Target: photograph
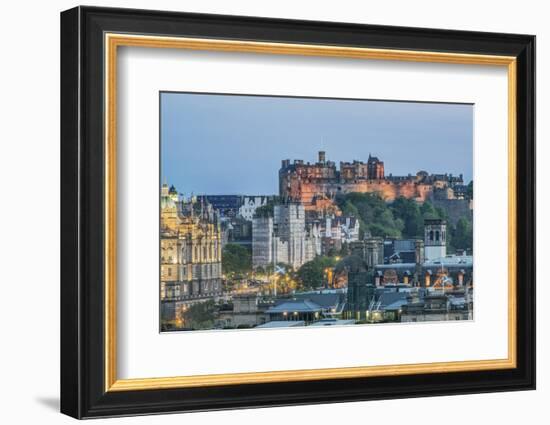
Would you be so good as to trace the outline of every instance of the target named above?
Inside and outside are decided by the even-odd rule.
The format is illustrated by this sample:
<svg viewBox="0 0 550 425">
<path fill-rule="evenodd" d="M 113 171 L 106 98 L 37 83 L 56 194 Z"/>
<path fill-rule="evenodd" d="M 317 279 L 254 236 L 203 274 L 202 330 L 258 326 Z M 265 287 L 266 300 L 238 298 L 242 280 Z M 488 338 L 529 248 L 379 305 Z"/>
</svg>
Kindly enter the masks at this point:
<svg viewBox="0 0 550 425">
<path fill-rule="evenodd" d="M 282 329 L 302 327 L 369 325 L 474 320 L 473 207 L 474 104 L 381 100 L 161 91 L 159 97 L 160 172 L 159 177 L 159 298 L 160 332 Z"/>
<path fill-rule="evenodd" d="M 300 422 L 299 411 L 320 412 L 315 419 L 331 422 L 363 415 L 351 402 L 369 402 L 368 418 L 388 422 L 388 408 L 414 399 L 416 410 L 463 422 L 483 411 L 499 411 L 505 422 L 520 417 L 500 406 L 544 405 L 545 392 L 513 393 L 537 388 L 536 234 L 536 57 L 537 32 L 546 32 L 541 12 L 532 26 L 519 19 L 522 9 L 499 10 L 499 22 L 491 18 L 494 7 L 473 15 L 468 7 L 431 17 L 402 6 L 378 16 L 372 6 L 351 8 L 336 3 L 329 15 L 293 1 L 289 8 L 271 15 L 252 8 L 165 10 L 78 6 L 63 11 L 51 32 L 56 50 L 34 49 L 33 61 L 21 61 L 31 70 L 58 51 L 61 63 L 52 68 L 57 84 L 41 84 L 47 91 L 60 86 L 60 109 L 46 107 L 31 127 L 26 113 L 15 132 L 36 144 L 12 143 L 28 159 L 55 172 L 61 203 L 39 211 L 60 217 L 60 261 L 39 255 L 40 268 L 59 268 L 60 292 L 39 284 L 37 288 L 56 298 L 35 297 L 38 303 L 60 312 L 44 341 L 60 340 L 59 350 L 50 350 L 56 367 L 41 368 L 53 377 L 36 374 L 38 387 L 55 382 L 61 413 L 77 419 L 196 412 L 228 423 L 229 409 L 256 409 L 234 416 L 241 425 L 247 414 L 255 424 L 265 408 L 292 406 L 293 415 L 276 417 L 273 422 Z M 20 223 L 35 223 L 37 210 L 16 208 L 14 218 L 6 220 L 20 246 L 37 237 L 22 237 Z M 46 157 L 43 118 L 60 130 L 60 149 L 50 149 L 62 167 Z M 22 175 L 25 181 L 11 186 L 20 200 L 22 188 L 43 187 L 44 172 L 30 183 L 15 160 L 11 177 Z M 15 293 L 12 316 L 29 322 L 12 330 L 34 329 L 37 315 L 20 315 L 21 303 Z M 457 416 L 444 396 L 474 402 Z M 10 282 L 19 282 L 26 251 L 10 244 L 20 264 Z M 28 106 L 18 84 L 13 84 L 17 105 Z M 17 67 L 20 83 L 33 85 L 35 81 Z M 406 420 L 425 422 L 425 416 L 412 414 Z M 50 104 L 51 94 L 32 98 Z M 178 415 L 166 415 L 164 421 L 180 421 Z M 13 410 L 28 412 L 27 402 Z M 41 189 L 36 196 L 54 199 Z"/>
</svg>

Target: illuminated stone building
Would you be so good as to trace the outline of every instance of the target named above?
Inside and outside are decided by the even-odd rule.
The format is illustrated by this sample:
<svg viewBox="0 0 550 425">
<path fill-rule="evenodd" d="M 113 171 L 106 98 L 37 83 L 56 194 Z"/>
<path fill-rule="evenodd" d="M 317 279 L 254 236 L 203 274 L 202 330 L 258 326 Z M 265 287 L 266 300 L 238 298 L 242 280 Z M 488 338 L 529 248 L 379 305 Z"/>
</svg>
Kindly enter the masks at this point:
<svg viewBox="0 0 550 425">
<path fill-rule="evenodd" d="M 380 238 L 372 237 L 364 240 L 351 243 L 350 247 L 352 254 L 364 260 L 368 268 L 374 272 L 373 282 L 376 287 L 384 287 L 390 285 L 404 285 L 444 291 L 449 291 L 467 287 L 473 288 L 473 256 L 460 249 L 456 254 L 448 255 L 446 249 L 446 221 L 438 219 L 426 219 L 424 223 L 425 239 L 391 240 L 384 241 Z M 385 257 L 384 253 L 389 242 L 392 246 L 393 255 Z M 341 273 L 341 265 L 336 271 Z"/>
<path fill-rule="evenodd" d="M 203 201 L 199 203 L 192 201 L 180 200 L 174 187 L 170 188 L 165 183 L 161 190 L 160 233 L 161 293 L 163 320 L 176 320 L 180 311 L 192 300 L 213 298 L 220 295 L 222 291 L 222 255 L 221 232 L 218 216 L 210 205 Z"/>
<path fill-rule="evenodd" d="M 429 174 L 424 171 L 419 171 L 416 175 L 400 176 L 385 175 L 384 162 L 370 155 L 366 163 L 360 161 L 346 162 L 340 162 L 338 169 L 335 162 L 327 161 L 325 152 L 320 151 L 317 163 L 306 163 L 302 160 L 294 160 L 292 164 L 289 159 L 283 160 L 279 174 L 279 196 L 303 203 L 306 211 L 326 209 L 327 205 L 321 200 L 332 199 L 338 194 L 355 192 L 364 193 L 379 193 L 387 202 L 392 201 L 401 196 L 421 202 L 432 199 L 461 201 L 468 207 L 469 200 L 464 199 L 464 184 L 462 175 L 456 176 L 445 174 Z M 455 197 L 455 187 L 460 195 Z"/>
</svg>

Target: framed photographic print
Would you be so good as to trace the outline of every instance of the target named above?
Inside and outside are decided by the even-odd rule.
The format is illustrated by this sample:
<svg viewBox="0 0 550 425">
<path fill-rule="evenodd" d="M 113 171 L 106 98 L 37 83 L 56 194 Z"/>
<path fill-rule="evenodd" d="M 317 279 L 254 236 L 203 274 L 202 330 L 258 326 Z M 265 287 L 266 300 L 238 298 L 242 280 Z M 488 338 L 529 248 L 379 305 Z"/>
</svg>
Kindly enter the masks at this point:
<svg viewBox="0 0 550 425">
<path fill-rule="evenodd" d="M 535 233 L 534 36 L 86 7 L 78 7 L 61 13 L 61 190 L 62 194 L 61 369 L 61 412 L 81 418 L 531 389 L 535 388 Z"/>
</svg>

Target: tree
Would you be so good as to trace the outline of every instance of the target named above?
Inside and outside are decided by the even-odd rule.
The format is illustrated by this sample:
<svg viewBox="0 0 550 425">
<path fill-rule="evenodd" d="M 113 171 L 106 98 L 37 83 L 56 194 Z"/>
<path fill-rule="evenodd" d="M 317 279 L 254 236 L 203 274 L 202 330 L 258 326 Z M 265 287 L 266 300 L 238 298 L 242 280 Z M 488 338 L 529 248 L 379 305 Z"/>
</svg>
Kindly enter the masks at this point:
<svg viewBox="0 0 550 425">
<path fill-rule="evenodd" d="M 367 227 L 360 214 L 358 209 L 351 200 L 346 198 L 342 197 L 339 202 L 337 198 L 337 202 L 338 206 L 344 215 L 356 217 L 359 222 L 359 239 L 363 239 L 365 231 Z"/>
<path fill-rule="evenodd" d="M 394 216 L 402 220 L 403 224 L 403 237 L 414 238 L 423 234 L 423 221 L 419 206 L 416 201 L 402 197 L 400 197 L 395 200 L 391 206 Z"/>
<path fill-rule="evenodd" d="M 457 223 L 452 236 L 452 244 L 455 249 L 472 250 L 473 248 L 473 229 L 472 222 L 465 217 L 461 217 L 457 222 Z"/>
<path fill-rule="evenodd" d="M 448 216 L 447 212 L 444 208 L 437 206 L 435 209 L 437 218 L 443 219 L 444 220 L 448 220 Z"/>
<path fill-rule="evenodd" d="M 336 201 L 338 206 L 345 215 L 355 216 L 359 220 L 361 240 L 367 234 L 384 238 L 423 238 L 424 230 L 424 219 L 439 219 L 448 220 L 448 215 L 446 209 L 433 205 L 429 200 L 419 205 L 415 200 L 399 197 L 391 203 L 387 203 L 376 193 L 349 193 L 337 196 Z"/>
<path fill-rule="evenodd" d="M 188 329 L 198 330 L 199 329 L 213 329 L 215 317 L 217 310 L 214 301 L 210 300 L 209 301 L 201 302 L 191 305 L 187 310 L 182 313 L 182 319 L 184 323 L 184 327 Z"/>
<path fill-rule="evenodd" d="M 420 208 L 420 212 L 423 219 L 435 219 L 439 218 L 439 217 L 436 210 L 433 205 L 430 201 L 425 201 Z"/>
<path fill-rule="evenodd" d="M 326 269 L 334 267 L 337 262 L 334 257 L 318 256 L 312 260 L 303 264 L 297 271 L 296 276 L 302 289 L 313 289 L 322 286 L 326 281 Z"/>
<path fill-rule="evenodd" d="M 342 245 L 340 253 L 341 258 L 342 257 L 344 257 L 350 254 L 350 250 L 348 244 L 349 243 L 343 242 Z"/>
<path fill-rule="evenodd" d="M 330 257 L 334 257 L 338 255 L 339 253 L 339 252 L 336 248 L 333 247 L 329 248 L 327 253 L 325 254 Z"/>
<path fill-rule="evenodd" d="M 241 274 L 252 270 L 252 263 L 250 250 L 238 244 L 226 244 L 222 253 L 222 271 L 227 274 L 232 273 Z"/>
<path fill-rule="evenodd" d="M 404 226 L 404 222 L 399 218 L 394 216 L 392 211 L 387 204 L 378 193 L 347 193 L 349 194 L 340 195 L 336 198 L 336 202 L 345 215 L 350 215 L 354 216 L 359 220 L 360 228 L 360 237 L 362 238 L 367 233 L 373 236 L 388 237 L 401 237 Z"/>
</svg>

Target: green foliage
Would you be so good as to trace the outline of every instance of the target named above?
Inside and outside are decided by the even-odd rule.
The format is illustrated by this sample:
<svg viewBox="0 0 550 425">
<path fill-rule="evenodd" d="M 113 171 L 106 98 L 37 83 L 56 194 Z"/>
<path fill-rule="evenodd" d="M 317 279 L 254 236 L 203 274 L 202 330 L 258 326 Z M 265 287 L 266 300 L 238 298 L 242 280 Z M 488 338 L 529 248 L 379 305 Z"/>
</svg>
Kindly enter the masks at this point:
<svg viewBox="0 0 550 425">
<path fill-rule="evenodd" d="M 350 255 L 350 251 L 348 243 L 343 242 L 342 245 L 340 252 L 340 257 L 344 257 Z"/>
<path fill-rule="evenodd" d="M 339 253 L 339 251 L 333 247 L 331 247 L 326 254 L 330 257 L 334 257 L 338 255 Z"/>
<path fill-rule="evenodd" d="M 394 217 L 393 213 L 386 202 L 376 193 L 351 193 L 337 196 L 336 202 L 345 215 L 353 215 L 359 220 L 360 228 L 360 237 L 363 238 L 366 232 L 372 236 L 389 237 L 401 237 L 403 229 L 405 225 L 403 220 L 398 217 Z"/>
<path fill-rule="evenodd" d="M 457 222 L 456 226 L 451 230 L 452 236 L 452 248 L 456 249 L 473 250 L 473 226 L 471 220 L 461 217 Z"/>
<path fill-rule="evenodd" d="M 422 204 L 420 208 L 420 212 L 422 217 L 422 219 L 436 219 L 440 218 L 438 215 L 436 210 L 431 202 L 427 201 Z"/>
<path fill-rule="evenodd" d="M 272 274 L 276 271 L 272 263 L 268 263 L 265 267 L 260 267 L 256 268 L 256 272 L 261 273 Z M 287 264 L 278 261 L 277 266 L 280 270 L 281 269 L 288 271 L 292 269 L 292 267 Z"/>
<path fill-rule="evenodd" d="M 422 204 L 419 204 L 414 200 L 401 197 L 392 202 L 391 208 L 395 216 L 402 219 L 404 222 L 403 238 L 423 238 L 424 232 L 424 219 L 442 219 L 447 220 L 448 216 L 445 210 L 439 207 L 434 207 L 430 201 L 426 201 Z"/>
<path fill-rule="evenodd" d="M 338 259 L 342 257 L 344 257 L 350 254 L 348 243 L 342 241 L 341 248 L 339 249 L 334 248 L 336 247 L 332 247 L 326 252 L 326 256 L 331 257 L 338 257 Z"/>
<path fill-rule="evenodd" d="M 417 237 L 423 233 L 423 229 L 422 216 L 419 205 L 416 201 L 402 197 L 400 197 L 395 200 L 391 206 L 391 210 L 394 216 L 403 222 L 403 227 L 402 236 L 405 238 L 412 238 Z"/>
<path fill-rule="evenodd" d="M 334 257 L 318 256 L 302 265 L 298 270 L 296 274 L 296 278 L 298 281 L 301 289 L 313 289 L 322 286 L 326 283 L 326 269 L 334 267 L 337 262 Z"/>
<path fill-rule="evenodd" d="M 351 215 L 358 218 L 360 226 L 360 238 L 364 238 L 365 232 L 373 236 L 396 238 L 423 238 L 424 232 L 424 219 L 441 219 L 448 220 L 448 215 L 444 209 L 435 206 L 429 201 L 419 204 L 415 200 L 400 197 L 390 204 L 385 202 L 377 193 L 350 193 L 336 197 L 336 201 L 339 207 L 345 215 Z M 452 240 L 448 236 L 448 241 Z"/>
<path fill-rule="evenodd" d="M 198 330 L 201 329 L 209 329 L 213 328 L 217 309 L 213 300 L 197 303 L 192 305 L 181 315 L 184 322 L 184 327 L 188 329 Z"/>
<path fill-rule="evenodd" d="M 222 267 L 223 273 L 228 274 L 232 273 L 239 274 L 245 273 L 252 270 L 252 262 L 250 250 L 240 245 L 234 244 L 226 244 L 222 253 Z"/>
</svg>

